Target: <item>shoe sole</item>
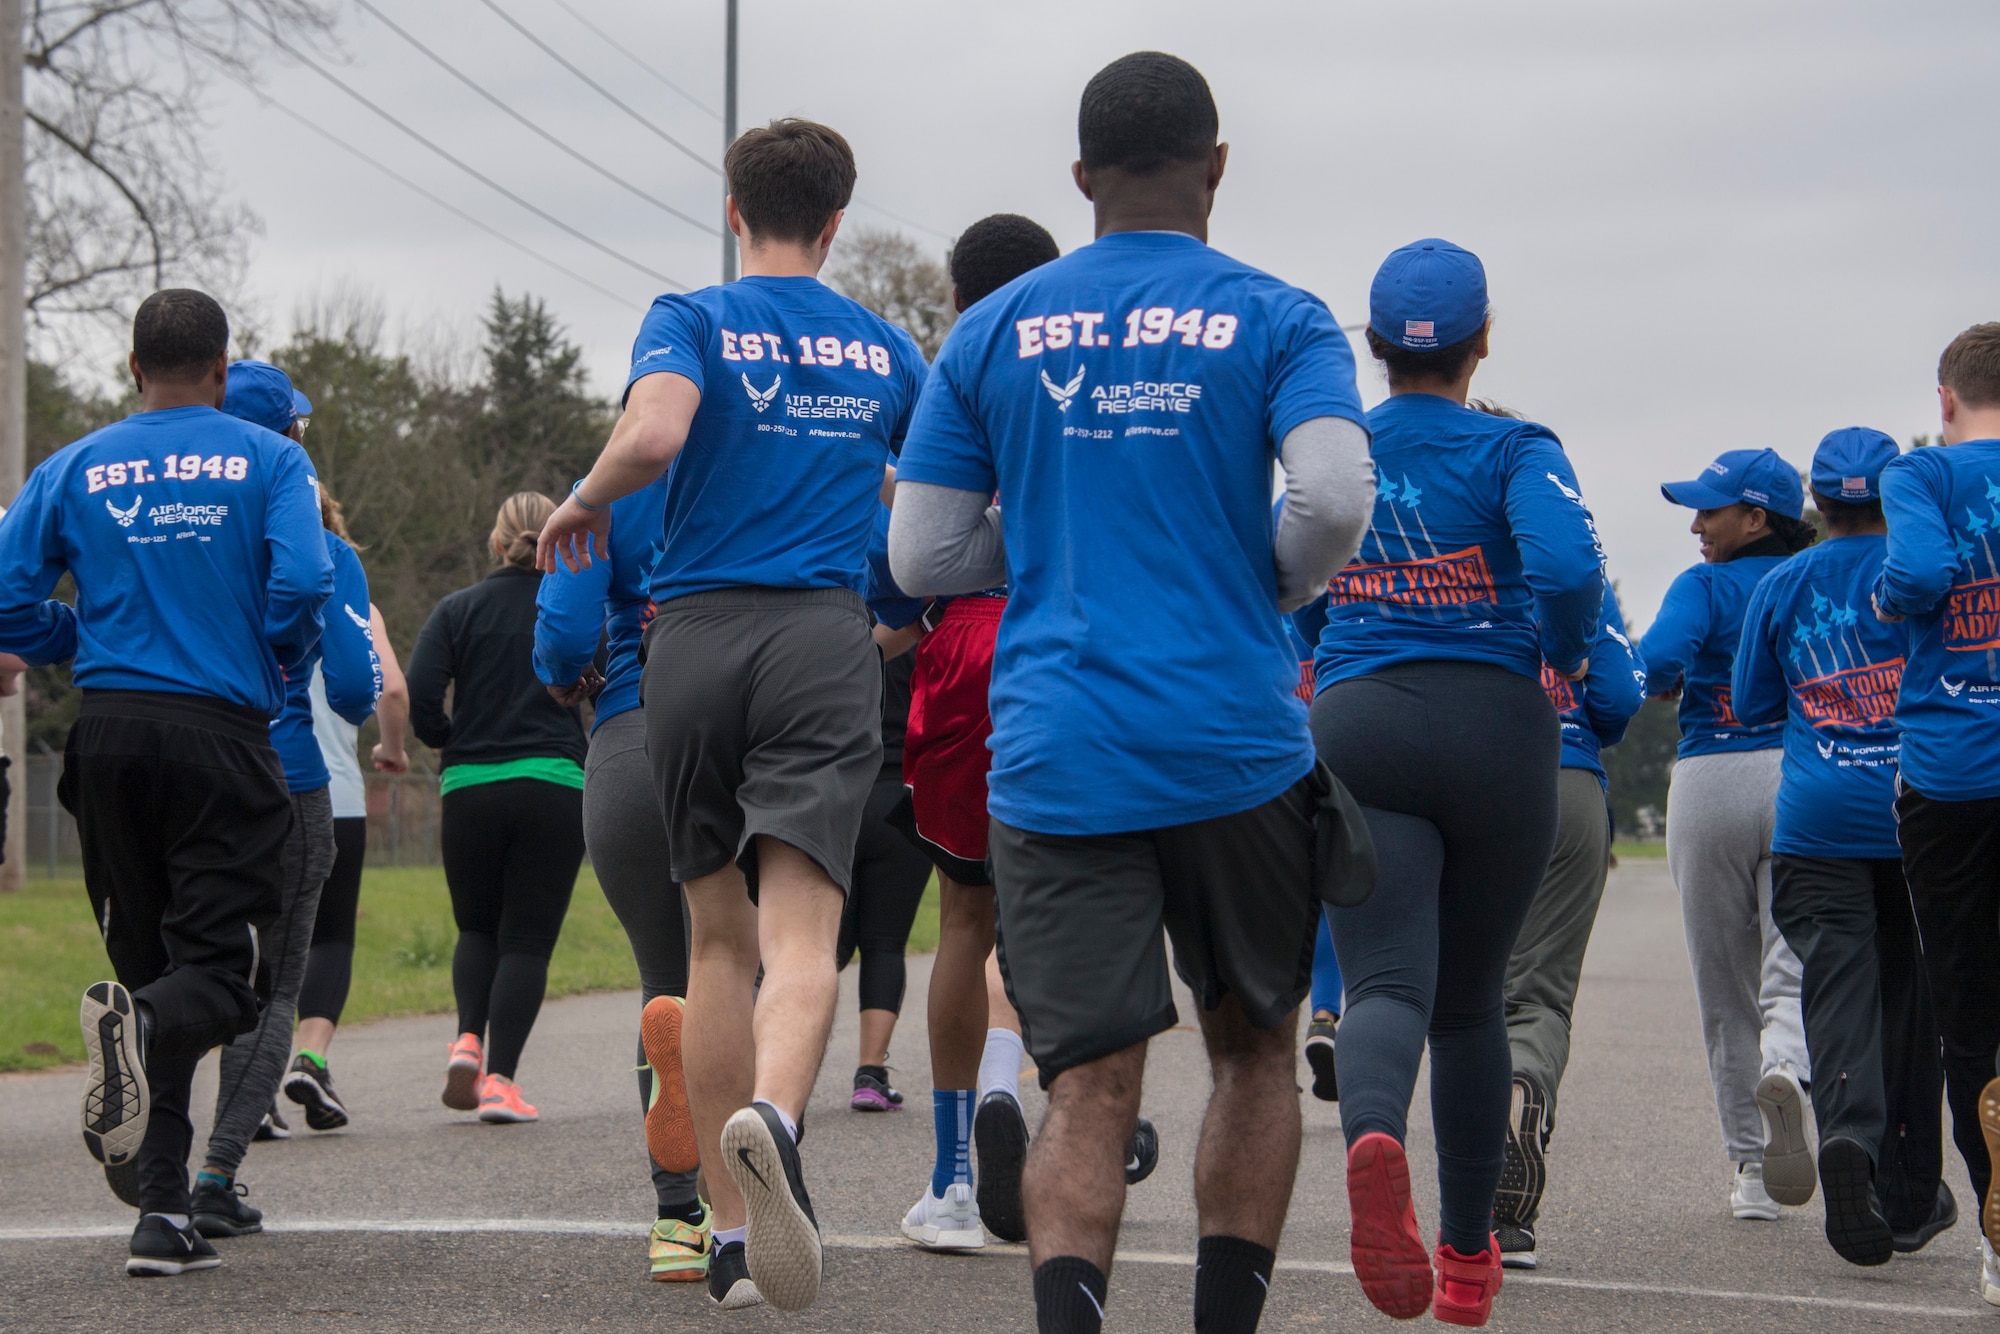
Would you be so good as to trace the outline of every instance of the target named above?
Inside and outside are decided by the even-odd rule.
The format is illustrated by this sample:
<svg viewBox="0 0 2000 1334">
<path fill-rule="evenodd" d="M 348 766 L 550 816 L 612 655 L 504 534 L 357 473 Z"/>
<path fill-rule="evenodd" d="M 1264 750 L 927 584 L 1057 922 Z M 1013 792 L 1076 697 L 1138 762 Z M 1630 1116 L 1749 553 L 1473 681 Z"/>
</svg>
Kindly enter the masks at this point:
<svg viewBox="0 0 2000 1334">
<path fill-rule="evenodd" d="M 1538 1259 L 1536 1253 L 1532 1251 L 1511 1253 L 1502 1251 L 1501 1263 L 1503 1269 L 1535 1270 L 1538 1266 Z"/>
<path fill-rule="evenodd" d="M 307 1125 L 317 1133 L 343 1128 L 349 1123 L 349 1117 L 344 1108 L 316 1078 L 304 1071 L 292 1071 L 287 1073 L 281 1087 L 286 1096 L 304 1109 Z"/>
<path fill-rule="evenodd" d="M 479 1108 L 477 1087 L 481 1072 L 479 1063 L 454 1058 L 447 1066 L 445 1087 L 441 1095 L 443 1105 L 456 1111 L 473 1111 Z"/>
<path fill-rule="evenodd" d="M 746 1277 L 735 1281 L 723 1298 L 717 1299 L 710 1293 L 710 1301 L 721 1310 L 727 1311 L 746 1309 L 765 1304 L 764 1299 L 752 1279 Z"/>
<path fill-rule="evenodd" d="M 975 1112 L 973 1136 L 977 1162 L 976 1200 L 985 1229 L 1005 1242 L 1024 1242 L 1027 1233 L 1022 1195 L 1022 1178 L 1030 1133 L 1019 1110 L 997 1100 L 982 1103 Z"/>
<path fill-rule="evenodd" d="M 902 1105 L 891 1102 L 881 1094 L 873 1090 L 860 1090 L 854 1092 L 850 1100 L 850 1110 L 867 1113 L 898 1112 L 904 1110 Z"/>
<path fill-rule="evenodd" d="M 1542 1130 L 1546 1117 L 1546 1100 L 1537 1087 L 1528 1079 L 1515 1079 L 1513 1089 L 1522 1095 L 1519 1115 L 1513 1113 L 1511 1101 L 1503 1153 L 1503 1166 L 1496 1194 L 1495 1211 L 1497 1220 L 1519 1226 L 1529 1226 L 1537 1216 L 1546 1185 L 1546 1164 L 1542 1146 Z"/>
<path fill-rule="evenodd" d="M 689 1106 L 681 1055 L 682 1007 L 673 997 L 660 996 L 647 1003 L 642 1016 L 641 1043 L 653 1072 L 654 1096 L 645 1116 L 646 1139 L 653 1158 L 666 1172 L 685 1173 L 699 1167 L 699 1152 Z"/>
<path fill-rule="evenodd" d="M 1304 1055 L 1313 1074 L 1312 1093 L 1317 1100 L 1338 1103 L 1338 1092 L 1335 1061 L 1335 1041 L 1325 1037 L 1314 1037 L 1307 1040 L 1304 1047 Z"/>
<path fill-rule="evenodd" d="M 745 1255 L 751 1278 L 764 1301 L 780 1311 L 804 1310 L 816 1300 L 821 1280 L 822 1250 L 818 1229 L 793 1197 L 778 1148 L 766 1123 L 754 1108 L 743 1108 L 726 1121 L 720 1145 L 726 1167 L 744 1199 L 748 1216 Z"/>
<path fill-rule="evenodd" d="M 521 1114 L 504 1107 L 483 1108 L 479 1111 L 478 1118 L 482 1123 L 493 1124 L 524 1124 L 538 1122 L 538 1113 Z"/>
<path fill-rule="evenodd" d="M 184 1261 L 132 1257 L 127 1260 L 125 1268 L 128 1275 L 136 1277 L 175 1277 L 189 1272 L 219 1267 L 221 1263 L 220 1257 L 207 1257 Z"/>
<path fill-rule="evenodd" d="M 1393 1318 L 1408 1319 L 1422 1315 L 1431 1303 L 1434 1278 L 1428 1252 L 1415 1232 L 1408 1162 L 1402 1146 L 1387 1134 L 1373 1133 L 1362 1136 L 1349 1152 L 1346 1178 L 1351 1218 L 1351 1256 L 1356 1275 L 1371 1303 Z"/>
<path fill-rule="evenodd" d="M 1763 1179 L 1766 1192 L 1780 1205 L 1796 1207 L 1809 1203 L 1816 1189 L 1817 1175 L 1805 1127 L 1805 1112 L 1799 1084 L 1782 1072 L 1774 1072 L 1760 1081 L 1754 1096 L 1765 1123 L 1766 1139 L 1763 1162 Z"/>
<path fill-rule="evenodd" d="M 86 1149 L 107 1168 L 134 1161 L 146 1134 L 150 1116 L 150 1093 L 137 1048 L 136 1013 L 128 990 L 117 982 L 100 982 L 89 987 L 81 1000 L 79 1020 L 88 1060 L 88 1076 L 82 1104 L 82 1132 Z"/>
<path fill-rule="evenodd" d="M 1871 1198 L 1872 1166 L 1864 1148 L 1850 1139 L 1838 1138 L 1822 1145 L 1817 1175 L 1824 1188 L 1825 1234 L 1831 1247 L 1845 1260 L 1860 1267 L 1886 1264 L 1893 1257 L 1892 1232 Z"/>
<path fill-rule="evenodd" d="M 191 1225 L 198 1234 L 210 1240 L 245 1236 L 260 1233 L 264 1230 L 261 1220 L 247 1225 L 237 1223 L 225 1215 L 209 1214 L 192 1214 Z"/>
<path fill-rule="evenodd" d="M 901 1228 L 903 1236 L 921 1249 L 940 1252 L 962 1252 L 982 1250 L 986 1244 L 984 1230 L 977 1223 L 971 1229 L 944 1229 L 934 1226 L 913 1227 L 906 1222 Z"/>
</svg>

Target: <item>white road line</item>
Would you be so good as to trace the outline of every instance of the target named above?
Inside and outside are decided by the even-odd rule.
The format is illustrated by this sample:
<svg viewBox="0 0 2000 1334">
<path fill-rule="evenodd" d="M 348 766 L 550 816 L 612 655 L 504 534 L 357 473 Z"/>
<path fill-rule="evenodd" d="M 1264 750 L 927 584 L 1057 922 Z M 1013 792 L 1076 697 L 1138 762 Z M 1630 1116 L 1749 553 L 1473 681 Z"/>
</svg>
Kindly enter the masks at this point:
<svg viewBox="0 0 2000 1334">
<path fill-rule="evenodd" d="M 1805 1309 L 1850 1311 L 1910 1316 L 1974 1318 L 1988 1310 L 1984 1306 L 1944 1307 L 1797 1294 L 1728 1290 L 1563 1277 L 1508 1271 L 1507 1285 L 1717 1301 L 1752 1302 Z M 277 1234 L 440 1234 L 444 1233 L 570 1235 L 631 1239 L 640 1235 L 641 1227 L 630 1220 L 589 1220 L 497 1218 L 359 1219 L 273 1221 L 265 1230 Z M 113 1224 L 41 1228 L 0 1228 L 0 1243 L 124 1238 L 131 1229 Z M 828 1234 L 823 1244 L 839 1250 L 907 1250 L 911 1244 L 900 1237 L 859 1234 Z M 1302 1259 L 1279 1259 L 1277 1269 L 1296 1272 L 1345 1276 L 1354 1273 L 1350 1263 Z M 1117 1263 L 1194 1267 L 1194 1255 L 1120 1250 Z M 989 1254 L 1026 1257 L 1026 1246 L 995 1243 L 986 1248 Z"/>
</svg>

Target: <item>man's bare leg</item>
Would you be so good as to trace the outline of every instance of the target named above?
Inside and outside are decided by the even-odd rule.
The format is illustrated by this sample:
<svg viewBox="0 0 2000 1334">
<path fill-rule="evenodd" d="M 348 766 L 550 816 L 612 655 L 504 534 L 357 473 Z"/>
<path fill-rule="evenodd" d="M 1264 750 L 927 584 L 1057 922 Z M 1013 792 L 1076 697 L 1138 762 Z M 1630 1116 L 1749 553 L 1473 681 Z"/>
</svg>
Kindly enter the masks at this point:
<svg viewBox="0 0 2000 1334">
<path fill-rule="evenodd" d="M 1062 1072 L 1050 1085 L 1048 1110 L 1029 1152 L 1023 1183 L 1032 1265 L 1060 1256 L 1081 1257 L 1108 1277 L 1126 1193 L 1124 1167 L 1128 1142 L 1138 1115 L 1147 1044 L 1141 1043 L 1100 1059 Z"/>
<path fill-rule="evenodd" d="M 962 885 L 940 874 L 940 909 L 939 942 L 930 979 L 927 1010 L 933 1087 L 942 1090 L 974 1089 L 988 1024 L 988 988 L 986 958 L 993 953 L 995 934 L 995 898 L 991 888 Z"/>
<path fill-rule="evenodd" d="M 839 888 L 811 857 L 774 837 L 758 836 L 759 906 L 756 925 L 764 972 L 754 1018 L 756 1065 L 754 1099 L 770 1102 L 796 1121 L 803 1114 L 822 1062 L 835 1014 L 838 992 L 835 956 L 844 897 Z"/>
<path fill-rule="evenodd" d="M 720 1162 L 720 1135 L 727 1118 L 750 1101 L 754 1086 L 752 994 L 759 962 L 758 915 L 740 870 L 733 863 L 710 875 L 689 881 L 684 886 L 692 926 L 688 991 L 682 1034 L 683 1072 L 701 1160 L 710 1169 Z M 744 1202 L 727 1171 L 704 1171 L 716 1229 L 740 1228 L 746 1221 Z"/>
</svg>

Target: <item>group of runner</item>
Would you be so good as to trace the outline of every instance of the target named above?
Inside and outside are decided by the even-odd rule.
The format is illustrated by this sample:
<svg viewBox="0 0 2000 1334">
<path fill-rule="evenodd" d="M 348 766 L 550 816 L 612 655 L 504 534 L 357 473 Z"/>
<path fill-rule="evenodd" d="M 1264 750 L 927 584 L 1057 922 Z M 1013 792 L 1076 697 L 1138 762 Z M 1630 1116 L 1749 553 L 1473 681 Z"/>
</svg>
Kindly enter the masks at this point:
<svg viewBox="0 0 2000 1334">
<path fill-rule="evenodd" d="M 929 1250 L 1026 1239 L 1041 1330 L 1099 1330 L 1125 1192 L 1158 1158 L 1139 1100 L 1148 1039 L 1177 1022 L 1167 960 L 1192 994 L 1214 1083 L 1195 1157 L 1197 1330 L 1251 1331 L 1260 1320 L 1299 1162 L 1298 1011 L 1316 1096 L 1341 1103 L 1355 1275 L 1385 1313 L 1485 1324 L 1507 1266 L 1531 1266 L 1574 1001 L 1610 858 L 1602 760 L 1647 696 L 1679 695 L 1682 735 L 1667 824 L 1738 1219 L 1767 1219 L 1823 1190 L 1829 1243 L 1857 1265 L 1922 1247 L 1957 1218 L 1942 1179 L 1941 1100 L 1982 1205 L 1983 1296 L 2000 1305 L 1989 1151 L 2000 1152 L 2000 834 L 2000 576 L 1986 538 L 2000 523 L 2000 324 L 1962 333 L 1939 364 L 1945 448 L 1910 453 L 1860 427 L 1827 435 L 1809 472 L 1827 538 L 1816 545 L 1799 472 L 1771 450 L 1732 451 L 1664 496 L 1693 510 L 1703 550 L 1637 645 L 1628 638 L 1578 480 L 1553 432 L 1469 394 L 1491 334 L 1485 267 L 1464 248 L 1428 238 L 1391 253 L 1371 285 L 1367 337 L 1390 397 L 1364 412 L 1348 341 L 1322 302 L 1205 244 L 1228 153 L 1207 83 L 1184 60 L 1142 51 L 1100 70 L 1082 93 L 1076 185 L 1094 207 L 1097 240 L 1065 257 L 1035 222 L 1005 213 L 969 226 L 950 256 L 957 323 L 932 366 L 905 332 L 817 281 L 856 181 L 852 151 L 825 125 L 786 119 L 741 135 L 724 161 L 744 278 L 652 303 L 608 445 L 565 498 L 511 497 L 492 535 L 496 574 L 440 603 L 411 659 L 410 723 L 442 755 L 460 1014 L 443 1100 L 498 1121 L 535 1117 L 512 1079 L 584 848 L 640 965 L 639 1096 L 659 1213 L 648 1238 L 654 1279 L 703 1282 L 720 1307 L 806 1308 L 821 1288 L 821 1239 L 797 1146 L 833 1021 L 840 964 L 859 953 L 862 1025 L 851 1107 L 896 1109 L 886 1053 L 904 991 L 902 943 L 933 868 L 942 893 L 928 1004 L 936 1156 L 901 1232 Z M 0 524 L 0 649 L 31 665 L 74 658 L 85 697 L 62 778 L 116 980 L 85 993 L 85 1143 L 141 1210 L 127 1269 L 159 1275 L 215 1265 L 210 1219 L 254 1225 L 233 1174 L 280 1084 L 314 1116 L 338 1116 L 316 1001 L 286 1074 L 293 1003 L 323 969 L 313 923 L 337 846 L 312 701 L 348 721 L 382 710 L 386 768 L 405 763 L 379 691 L 386 638 L 298 439 L 308 409 L 274 367 L 226 361 L 227 320 L 209 297 L 169 290 L 139 308 L 131 363 L 144 410 L 53 455 Z M 1418 1228 L 1406 1148 L 1408 1111 L 1427 1050 L 1441 1199 L 1434 1246 Z M 190 1190 L 188 1092 L 195 1060 L 226 1043 L 217 1135 Z M 1018 1083 L 1027 1060 L 1049 1101 L 1031 1134 Z"/>
</svg>

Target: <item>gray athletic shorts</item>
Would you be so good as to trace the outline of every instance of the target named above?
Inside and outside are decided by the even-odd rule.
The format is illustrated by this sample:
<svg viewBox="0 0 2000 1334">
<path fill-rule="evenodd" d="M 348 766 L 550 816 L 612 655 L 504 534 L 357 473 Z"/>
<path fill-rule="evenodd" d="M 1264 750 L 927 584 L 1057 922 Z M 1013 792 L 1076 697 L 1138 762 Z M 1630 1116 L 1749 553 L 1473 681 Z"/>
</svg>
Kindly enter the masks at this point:
<svg viewBox="0 0 2000 1334">
<path fill-rule="evenodd" d="M 734 860 L 743 868 L 754 900 L 757 884 L 754 836 L 769 835 L 808 854 L 845 893 L 864 808 L 881 762 L 881 663 L 863 601 L 847 589 L 795 590 L 743 587 L 688 595 L 662 604 L 646 635 L 642 687 L 647 753 L 665 819 L 672 879 L 683 883 L 714 873 Z"/>
<path fill-rule="evenodd" d="M 1174 968 L 1206 1011 L 1233 993 L 1254 1025 L 1268 1029 L 1280 1023 L 1308 993 L 1320 906 L 1314 875 L 1316 793 L 1309 775 L 1272 800 L 1239 814 L 1163 829 L 1116 835 L 1068 836 L 1027 832 L 993 819 L 988 847 L 996 894 L 1000 967 L 1044 1089 L 1061 1073 L 1143 1042 L 1176 1023 L 1161 931 L 1172 941 Z"/>
</svg>

